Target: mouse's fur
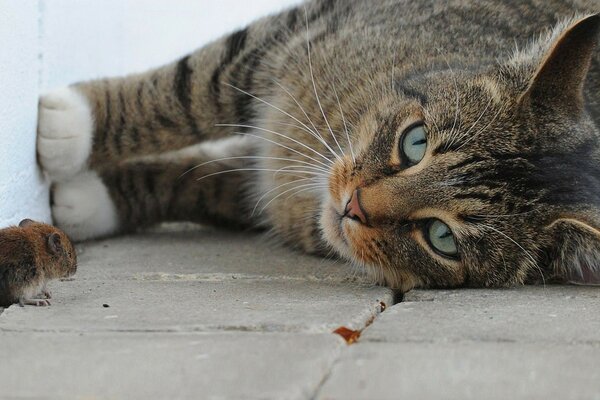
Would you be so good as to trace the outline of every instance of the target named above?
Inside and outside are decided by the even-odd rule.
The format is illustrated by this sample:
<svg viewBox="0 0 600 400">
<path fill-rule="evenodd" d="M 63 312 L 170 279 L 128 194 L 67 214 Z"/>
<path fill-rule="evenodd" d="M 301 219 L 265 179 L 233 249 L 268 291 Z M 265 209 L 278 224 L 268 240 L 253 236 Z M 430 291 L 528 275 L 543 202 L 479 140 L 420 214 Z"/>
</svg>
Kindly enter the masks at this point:
<svg viewBox="0 0 600 400">
<path fill-rule="evenodd" d="M 22 306 L 26 304 L 35 305 L 49 305 L 50 293 L 47 288 L 47 284 L 50 280 L 72 276 L 77 271 L 77 258 L 75 250 L 70 240 L 65 233 L 53 226 L 24 219 L 19 225 L 0 230 L 0 306 L 5 307 L 18 303 Z"/>
</svg>

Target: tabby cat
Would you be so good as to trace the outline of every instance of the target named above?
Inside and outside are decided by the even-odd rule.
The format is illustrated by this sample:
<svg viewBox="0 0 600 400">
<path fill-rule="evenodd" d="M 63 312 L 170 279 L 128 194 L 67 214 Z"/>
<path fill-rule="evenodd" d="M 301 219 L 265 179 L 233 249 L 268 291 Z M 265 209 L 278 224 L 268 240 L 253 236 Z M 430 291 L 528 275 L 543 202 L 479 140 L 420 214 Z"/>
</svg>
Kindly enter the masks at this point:
<svg viewBox="0 0 600 400">
<path fill-rule="evenodd" d="M 500 287 L 531 282 L 600 283 L 600 52 L 596 49 L 600 28 L 600 4 L 595 0 L 316 0 L 260 20 L 166 66 L 137 75 L 79 83 L 42 96 L 39 107 L 38 146 L 39 162 L 53 183 L 52 209 L 55 222 L 77 240 L 111 235 L 168 220 L 194 221 L 222 226 L 265 228 L 282 241 L 310 253 L 339 255 L 368 272 L 376 281 L 404 291 L 417 287 Z"/>
</svg>

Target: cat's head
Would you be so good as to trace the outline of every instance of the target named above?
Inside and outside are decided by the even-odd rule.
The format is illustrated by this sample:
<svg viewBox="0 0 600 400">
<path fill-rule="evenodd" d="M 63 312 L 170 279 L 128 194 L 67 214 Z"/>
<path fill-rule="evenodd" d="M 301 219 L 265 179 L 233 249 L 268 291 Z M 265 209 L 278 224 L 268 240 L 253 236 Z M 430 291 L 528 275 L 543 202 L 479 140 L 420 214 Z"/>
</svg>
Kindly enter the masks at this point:
<svg viewBox="0 0 600 400">
<path fill-rule="evenodd" d="M 600 283 L 600 132 L 585 106 L 584 88 L 600 31 L 600 15 L 594 15 L 565 24 L 509 60 L 482 72 L 446 67 L 418 74 L 397 84 L 397 95 L 384 100 L 363 117 L 355 128 L 353 152 L 334 165 L 329 181 L 329 193 L 321 214 L 321 224 L 326 239 L 338 252 L 366 268 L 382 282 L 406 290 L 416 286 L 442 287 L 466 285 L 481 286 L 504 286 L 527 281 L 553 278 L 582 283 Z M 600 89 L 596 75 L 595 88 Z"/>
</svg>

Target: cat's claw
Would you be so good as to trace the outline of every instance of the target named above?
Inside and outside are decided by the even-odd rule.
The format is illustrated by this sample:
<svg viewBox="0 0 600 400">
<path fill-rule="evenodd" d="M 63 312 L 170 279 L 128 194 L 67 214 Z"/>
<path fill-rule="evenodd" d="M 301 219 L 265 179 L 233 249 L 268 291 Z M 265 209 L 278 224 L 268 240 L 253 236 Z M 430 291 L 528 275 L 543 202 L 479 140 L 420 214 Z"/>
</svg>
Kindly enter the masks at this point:
<svg viewBox="0 0 600 400">
<path fill-rule="evenodd" d="M 119 226 L 118 213 L 105 185 L 97 174 L 91 170 L 80 174 L 66 182 L 53 184 L 53 196 L 52 212 L 54 220 L 57 226 L 62 229 L 74 240 L 79 241 L 108 235 L 117 231 Z"/>
<path fill-rule="evenodd" d="M 39 103 L 37 149 L 39 160 L 44 170 L 52 181 L 65 181 L 84 169 L 92 147 L 93 121 L 91 110 L 86 98 L 75 89 L 67 87 L 59 89 L 42 96 Z"/>
</svg>

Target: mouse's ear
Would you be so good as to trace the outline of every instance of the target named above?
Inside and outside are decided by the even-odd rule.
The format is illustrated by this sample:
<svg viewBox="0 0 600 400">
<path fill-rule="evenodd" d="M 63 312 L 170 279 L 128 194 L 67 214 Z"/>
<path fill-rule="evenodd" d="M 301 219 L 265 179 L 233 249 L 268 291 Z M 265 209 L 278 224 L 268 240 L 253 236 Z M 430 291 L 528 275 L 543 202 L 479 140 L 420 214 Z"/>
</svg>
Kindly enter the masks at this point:
<svg viewBox="0 0 600 400">
<path fill-rule="evenodd" d="M 35 222 L 33 220 L 29 219 L 24 219 L 19 223 L 19 227 L 26 227 L 35 224 Z"/>
<path fill-rule="evenodd" d="M 61 253 L 62 251 L 62 244 L 60 235 L 58 233 L 54 232 L 54 233 L 49 234 L 47 240 L 48 248 L 51 253 L 56 255 Z"/>
</svg>

